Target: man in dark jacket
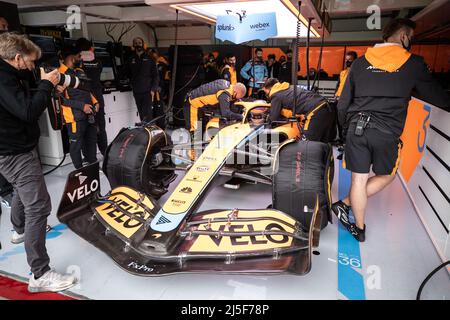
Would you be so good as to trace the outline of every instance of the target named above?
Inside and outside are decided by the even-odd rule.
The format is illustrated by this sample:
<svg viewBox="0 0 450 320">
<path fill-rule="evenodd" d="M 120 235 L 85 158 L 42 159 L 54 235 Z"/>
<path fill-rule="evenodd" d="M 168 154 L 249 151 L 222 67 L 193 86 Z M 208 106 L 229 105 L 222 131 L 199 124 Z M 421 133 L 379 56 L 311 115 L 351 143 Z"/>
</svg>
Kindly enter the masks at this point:
<svg viewBox="0 0 450 320">
<path fill-rule="evenodd" d="M 293 57 L 293 53 L 291 49 L 288 49 L 286 53 L 287 59 L 286 61 L 280 62 L 279 81 L 282 82 L 286 82 L 291 83 L 292 81 L 292 69 Z M 297 71 L 300 71 L 300 66 L 298 63 L 297 67 Z"/>
<path fill-rule="evenodd" d="M 136 103 L 141 121 L 149 121 L 153 118 L 152 103 L 152 97 L 158 87 L 158 74 L 156 64 L 154 61 L 145 50 L 144 45 L 144 40 L 138 36 L 137 38 L 133 39 L 133 44 L 134 52 L 128 62 L 127 66 L 133 92 Z"/>
<path fill-rule="evenodd" d="M 343 88 L 338 105 L 339 122 L 347 133 L 345 141 L 345 165 L 352 173 L 352 181 L 349 196 L 333 204 L 332 209 L 342 223 L 358 241 L 364 241 L 366 228 L 364 222 L 367 199 L 383 189 L 393 181 L 398 168 L 402 144 L 400 138 L 406 121 L 408 103 L 412 95 L 444 109 L 449 110 L 449 97 L 432 78 L 422 57 L 410 53 L 411 41 L 414 33 L 415 23 L 407 19 L 395 19 L 388 23 L 383 31 L 384 42 L 368 49 L 366 54 L 353 62 Z M 349 218 L 350 204 L 357 223 L 350 223 Z M 376 175 L 369 178 L 370 167 Z"/>
<path fill-rule="evenodd" d="M 271 78 L 264 83 L 263 90 L 269 98 L 271 103 L 270 116 L 270 121 L 278 121 L 283 117 L 288 118 L 295 116 L 302 116 L 304 119 L 303 130 L 303 134 L 308 140 L 315 141 L 329 142 L 334 123 L 335 115 L 328 104 L 327 100 L 315 92 L 309 91 L 297 86 L 297 94 L 295 110 L 295 115 L 292 115 L 292 107 L 294 103 L 294 86 L 290 85 L 286 82 L 280 83 L 277 79 Z"/>
<path fill-rule="evenodd" d="M 101 82 L 101 74 L 103 69 L 102 62 L 95 57 L 94 47 L 91 41 L 84 38 L 77 39 L 76 47 L 80 50 L 81 60 L 81 68 L 90 80 L 91 93 L 94 95 L 99 104 L 99 110 L 95 114 L 95 120 L 97 128 L 97 145 L 102 155 L 104 156 L 108 145 L 106 130 L 105 111 L 105 107 L 103 95 L 103 86 Z"/>
<path fill-rule="evenodd" d="M 14 194 L 11 206 L 11 219 L 14 229 L 11 242 L 16 243 L 24 242 L 27 258 L 32 274 L 29 280 L 28 290 L 32 292 L 65 290 L 73 286 L 76 281 L 76 277 L 58 274 L 48 266 L 50 261 L 45 245 L 47 218 L 51 211 L 51 202 L 46 186 L 36 146 L 40 135 L 38 120 L 50 102 L 52 89 L 59 82 L 59 75 L 57 70 L 46 74 L 41 68 L 41 79 L 35 93 L 31 96 L 27 83 L 23 80 L 22 71 L 34 69 L 34 61 L 40 58 L 41 52 L 39 48 L 24 36 L 10 33 L 0 34 L 0 172 L 14 187 Z"/>
<path fill-rule="evenodd" d="M 96 145 L 97 143 L 97 129 L 94 115 L 99 109 L 99 105 L 97 100 L 93 94 L 89 91 L 72 88 L 67 88 L 62 92 L 61 101 L 63 114 L 69 137 L 70 147 L 70 155 L 74 166 L 77 170 L 83 166 L 82 150 L 87 163 L 91 164 L 97 161 L 96 155 L 97 151 Z M 85 75 L 82 69 L 76 67 L 80 59 L 78 48 L 69 46 L 63 50 L 62 55 L 63 62 L 59 69 L 60 73 L 83 78 Z"/>
<path fill-rule="evenodd" d="M 276 78 L 278 79 L 280 71 L 280 62 L 277 61 L 276 58 L 275 54 L 270 54 L 268 55 L 268 59 L 266 62 L 266 66 L 268 70 L 268 78 Z"/>
</svg>

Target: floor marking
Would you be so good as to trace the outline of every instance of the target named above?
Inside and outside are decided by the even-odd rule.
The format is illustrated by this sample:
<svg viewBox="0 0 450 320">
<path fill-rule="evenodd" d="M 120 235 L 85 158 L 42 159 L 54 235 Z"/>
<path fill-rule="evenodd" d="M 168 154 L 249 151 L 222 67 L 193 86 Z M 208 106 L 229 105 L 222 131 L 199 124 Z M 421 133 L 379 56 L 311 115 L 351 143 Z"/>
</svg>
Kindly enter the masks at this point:
<svg viewBox="0 0 450 320">
<path fill-rule="evenodd" d="M 362 264 L 360 252 L 360 244 L 346 229 L 341 223 L 338 223 L 338 291 L 349 300 L 365 300 L 366 298 L 365 294 L 364 279 L 363 275 L 360 273 L 362 270 Z M 343 199 L 349 192 L 351 181 L 351 173 L 342 167 L 342 160 L 339 161 L 338 194 L 339 199 Z M 351 218 L 353 218 L 353 214 L 351 212 Z"/>
<path fill-rule="evenodd" d="M 75 300 L 76 298 L 66 295 L 59 293 L 46 292 L 42 293 L 29 293 L 27 287 L 28 283 L 16 280 L 6 276 L 0 275 L 0 297 L 5 298 L 11 300 Z"/>
<path fill-rule="evenodd" d="M 0 255 L 0 261 L 5 261 L 8 257 L 21 254 L 25 254 L 25 250 L 23 242 L 14 246 L 13 247 L 10 251 L 4 252 L 4 253 Z M 46 240 L 48 240 L 56 238 L 62 235 L 62 232 L 68 228 L 65 224 L 59 223 L 51 228 L 51 230 L 47 232 L 46 236 Z"/>
</svg>

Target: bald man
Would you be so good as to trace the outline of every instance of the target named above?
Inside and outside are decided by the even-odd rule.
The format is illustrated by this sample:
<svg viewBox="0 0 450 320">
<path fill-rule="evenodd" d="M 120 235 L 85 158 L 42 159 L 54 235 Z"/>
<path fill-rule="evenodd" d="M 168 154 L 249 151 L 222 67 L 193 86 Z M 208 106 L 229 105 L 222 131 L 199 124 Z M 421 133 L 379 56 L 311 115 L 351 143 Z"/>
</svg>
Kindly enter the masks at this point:
<svg viewBox="0 0 450 320">
<path fill-rule="evenodd" d="M 0 16 L 0 31 L 8 31 L 9 26 L 8 21 L 4 18 Z"/>
<path fill-rule="evenodd" d="M 230 120 L 242 120 L 242 115 L 231 111 L 231 104 L 236 101 L 243 98 L 246 93 L 246 87 L 241 83 L 237 83 L 233 85 L 229 82 L 223 79 L 219 79 L 202 85 L 188 93 L 186 101 L 185 116 L 186 114 L 186 121 L 189 126 L 191 133 L 197 129 L 197 122 L 203 118 L 204 111 L 219 111 L 222 117 L 228 118 Z M 207 124 L 204 122 L 203 126 Z"/>
</svg>

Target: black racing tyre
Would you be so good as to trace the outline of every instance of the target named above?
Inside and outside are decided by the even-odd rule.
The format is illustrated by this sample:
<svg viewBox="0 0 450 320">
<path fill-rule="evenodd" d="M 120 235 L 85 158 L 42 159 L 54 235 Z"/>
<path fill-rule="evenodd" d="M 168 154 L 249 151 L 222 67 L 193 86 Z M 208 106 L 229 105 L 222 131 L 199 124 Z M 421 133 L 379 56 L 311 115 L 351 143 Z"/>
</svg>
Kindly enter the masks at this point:
<svg viewBox="0 0 450 320">
<path fill-rule="evenodd" d="M 171 152 L 161 152 L 161 148 L 171 145 L 171 139 L 160 127 L 154 126 L 141 127 L 126 129 L 122 129 L 112 143 L 108 146 L 103 163 L 103 170 L 109 181 L 112 188 L 125 185 L 152 196 L 157 199 L 167 192 L 167 188 L 174 179 L 175 175 L 174 170 L 170 170 L 173 165 L 170 160 L 170 156 L 164 155 Z M 169 167 L 169 170 L 156 170 L 157 166 L 162 166 Z"/>
<path fill-rule="evenodd" d="M 333 154 L 331 145 L 325 143 L 313 141 L 296 141 L 286 144 L 281 147 L 277 154 L 275 166 L 276 170 L 273 177 L 273 208 L 284 212 L 290 215 L 300 222 L 304 230 L 308 232 L 317 195 L 319 196 L 319 209 L 321 220 L 321 229 L 325 228 L 331 219 L 330 209 L 332 200 L 331 197 L 331 188 L 334 172 Z"/>
</svg>

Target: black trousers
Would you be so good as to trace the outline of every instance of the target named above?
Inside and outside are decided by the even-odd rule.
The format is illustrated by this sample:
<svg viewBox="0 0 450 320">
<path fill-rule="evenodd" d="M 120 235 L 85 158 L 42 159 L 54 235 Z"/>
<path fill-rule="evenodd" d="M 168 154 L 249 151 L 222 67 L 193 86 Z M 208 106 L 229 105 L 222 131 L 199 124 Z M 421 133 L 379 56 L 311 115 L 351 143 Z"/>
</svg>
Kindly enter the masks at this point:
<svg viewBox="0 0 450 320">
<path fill-rule="evenodd" d="M 307 114 L 305 124 L 303 128 L 303 133 L 308 140 L 313 141 L 318 141 L 326 143 L 330 142 L 335 137 L 331 137 L 335 132 L 334 128 L 336 124 L 335 120 L 336 116 L 335 111 L 327 104 L 329 103 L 325 103 L 321 105 L 320 104 L 312 111 Z"/>
<path fill-rule="evenodd" d="M 67 124 L 70 146 L 70 155 L 73 163 L 76 169 L 82 168 L 82 150 L 86 161 L 91 164 L 97 161 L 96 155 L 97 151 L 97 129 L 95 124 L 91 124 L 87 121 L 82 121 L 78 122 Z"/>
<path fill-rule="evenodd" d="M 134 92 L 133 94 L 135 99 L 140 118 L 141 121 L 149 121 L 153 119 L 153 113 L 152 106 L 153 104 L 152 99 L 151 92 L 139 93 Z"/>
<path fill-rule="evenodd" d="M 21 234 L 25 233 L 25 237 L 24 242 L 27 260 L 33 274 L 37 277 L 41 276 L 50 269 L 49 264 L 50 260 L 45 245 L 47 217 L 51 212 L 51 201 L 46 186 L 38 154 L 36 149 L 29 152 L 16 155 L 0 156 L 0 173 L 13 185 L 14 191 L 13 199 L 11 205 L 11 221 L 15 231 Z"/>
<path fill-rule="evenodd" d="M 97 144 L 100 151 L 104 157 L 108 144 L 106 129 L 105 112 L 105 107 L 103 95 L 102 88 L 97 88 L 93 90 L 94 95 L 99 103 L 100 107 L 99 108 L 99 112 L 96 113 L 95 118 L 97 126 Z"/>
</svg>

